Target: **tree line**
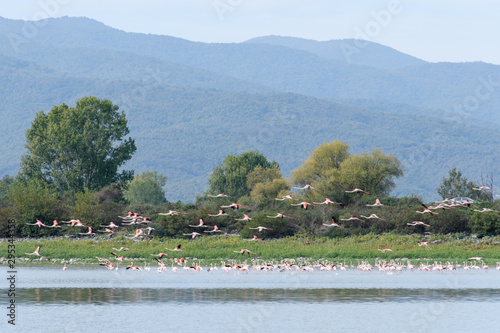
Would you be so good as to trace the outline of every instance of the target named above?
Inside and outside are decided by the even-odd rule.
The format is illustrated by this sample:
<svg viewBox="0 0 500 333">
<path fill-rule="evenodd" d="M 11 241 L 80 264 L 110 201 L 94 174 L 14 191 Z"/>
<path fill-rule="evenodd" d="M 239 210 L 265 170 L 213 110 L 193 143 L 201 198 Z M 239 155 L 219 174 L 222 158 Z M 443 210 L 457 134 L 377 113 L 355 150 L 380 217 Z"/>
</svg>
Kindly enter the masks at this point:
<svg viewBox="0 0 500 333">
<path fill-rule="evenodd" d="M 500 234 L 500 214 L 492 212 L 480 213 L 474 210 L 474 206 L 461 209 L 448 209 L 435 216 L 420 217 L 416 212 L 422 203 L 421 198 L 410 196 L 398 198 L 388 196 L 395 186 L 394 180 L 403 175 L 403 167 L 397 158 L 375 149 L 368 153 L 352 154 L 347 143 L 340 141 L 326 142 L 313 150 L 308 158 L 287 179 L 282 176 L 279 164 L 256 151 L 227 156 L 214 169 L 208 181 L 209 189 L 191 204 L 167 202 L 164 189 L 168 177 L 150 170 L 135 176 L 133 170 L 119 170 L 136 152 L 135 142 L 130 136 L 126 117 L 112 101 L 85 96 L 72 107 L 63 104 L 52 108 L 47 114 L 40 110 L 26 134 L 26 153 L 22 156 L 19 174 L 14 177 L 6 175 L 0 180 L 0 233 L 6 236 L 7 220 L 16 219 L 18 236 L 55 236 L 63 234 L 61 230 L 28 226 L 37 219 L 44 221 L 79 219 L 96 230 L 103 224 L 114 221 L 129 211 L 138 212 L 151 217 L 155 223 L 155 235 L 162 237 L 177 237 L 191 230 L 188 224 L 203 218 L 227 232 L 247 237 L 254 233 L 253 227 L 265 225 L 270 229 L 262 235 L 273 238 L 296 234 L 323 235 L 331 237 L 342 237 L 355 234 L 396 232 L 401 233 L 476 233 L 481 236 Z M 467 197 L 477 201 L 477 205 L 499 209 L 499 204 L 495 200 L 492 177 L 483 178 L 483 187 L 469 180 L 454 167 L 436 191 L 444 198 Z M 385 218 L 376 222 L 356 221 L 332 230 L 323 226 L 325 221 L 374 212 L 368 205 L 378 198 L 386 204 L 376 212 Z M 275 200 L 289 194 L 300 202 L 322 202 L 325 198 L 341 204 L 329 205 L 311 205 L 308 210 L 290 205 L 296 200 Z M 219 218 L 207 218 L 208 214 L 214 214 L 223 206 L 236 201 L 242 208 L 228 211 L 229 215 Z M 186 212 L 181 216 L 161 216 L 157 214 L 174 209 Z M 417 219 L 427 222 L 431 227 L 411 227 L 406 224 Z M 268 217 L 279 212 L 293 218 L 287 219 L 273 219 Z M 251 220 L 238 221 L 242 214 L 251 215 Z M 64 230 L 65 235 L 78 235 L 77 230 Z M 354 188 L 363 189 L 361 193 L 349 193 Z M 222 193 L 227 196 L 220 198 L 210 197 Z M 299 189 L 308 186 L 313 189 Z"/>
</svg>

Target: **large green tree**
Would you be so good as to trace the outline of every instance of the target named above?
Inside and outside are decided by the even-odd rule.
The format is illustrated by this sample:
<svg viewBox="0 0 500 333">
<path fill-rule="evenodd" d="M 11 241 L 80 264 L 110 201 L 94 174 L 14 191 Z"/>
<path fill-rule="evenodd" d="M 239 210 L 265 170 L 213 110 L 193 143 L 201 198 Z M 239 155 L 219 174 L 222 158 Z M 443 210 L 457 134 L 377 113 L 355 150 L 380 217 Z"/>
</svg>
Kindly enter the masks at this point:
<svg viewBox="0 0 500 333">
<path fill-rule="evenodd" d="M 65 104 L 53 107 L 49 113 L 41 111 L 37 114 L 26 134 L 26 147 L 27 151 L 22 157 L 20 174 L 22 178 L 41 180 L 54 185 L 61 191 L 81 191 L 85 188 L 96 190 L 121 180 L 129 181 L 132 177 L 134 171 L 126 171 L 118 172 L 119 168 L 131 158 L 136 149 L 135 141 L 127 136 L 129 132 L 124 111 L 119 112 L 119 107 L 108 100 L 104 100 L 93 97 L 84 97 L 76 102 L 76 107 L 70 107 Z"/>
<path fill-rule="evenodd" d="M 209 188 L 208 193 L 215 194 L 223 193 L 227 195 L 238 197 L 244 196 L 250 194 L 250 190 L 247 185 L 247 175 L 251 172 L 258 166 L 265 168 L 279 168 L 277 161 L 269 162 L 264 155 L 256 151 L 251 151 L 236 155 L 227 155 L 224 161 L 215 167 L 209 180 Z"/>
<path fill-rule="evenodd" d="M 466 177 L 462 175 L 462 172 L 455 167 L 454 167 L 448 171 L 448 178 L 443 178 L 441 183 L 437 189 L 438 194 L 444 199 L 446 198 L 450 199 L 456 197 L 468 197 L 474 200 L 489 200 L 490 198 L 488 192 L 478 191 L 473 189 L 480 186 L 471 181 Z"/>
<path fill-rule="evenodd" d="M 151 171 L 147 171 L 136 176 L 130 183 L 125 193 L 124 197 L 132 204 L 150 204 L 157 205 L 166 202 L 164 187 L 166 185 L 167 177 L 157 173 L 157 171 L 149 172 Z"/>
</svg>

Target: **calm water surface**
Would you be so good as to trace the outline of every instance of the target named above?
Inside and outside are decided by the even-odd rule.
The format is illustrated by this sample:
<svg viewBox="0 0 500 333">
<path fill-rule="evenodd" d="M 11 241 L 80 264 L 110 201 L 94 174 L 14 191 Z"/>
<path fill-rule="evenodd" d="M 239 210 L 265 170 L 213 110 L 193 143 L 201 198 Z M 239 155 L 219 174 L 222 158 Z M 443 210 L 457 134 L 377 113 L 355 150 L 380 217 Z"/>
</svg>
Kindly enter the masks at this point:
<svg viewBox="0 0 500 333">
<path fill-rule="evenodd" d="M 496 270 L 441 272 L 406 271 L 397 273 L 365 272 L 355 270 L 323 272 L 266 272 L 258 271 L 225 273 L 221 271 L 202 272 L 180 271 L 174 274 L 169 270 L 165 273 L 126 271 L 110 272 L 102 267 L 96 268 L 69 267 L 65 272 L 59 267 L 18 267 L 16 279 L 16 327 L 7 324 L 7 267 L 1 267 L 2 289 L 0 298 L 3 310 L 0 325 L 0 332 L 135 332 L 139 331 L 192 332 L 199 330 L 206 332 L 464 332 L 478 331 L 500 332 L 500 272 Z"/>
</svg>

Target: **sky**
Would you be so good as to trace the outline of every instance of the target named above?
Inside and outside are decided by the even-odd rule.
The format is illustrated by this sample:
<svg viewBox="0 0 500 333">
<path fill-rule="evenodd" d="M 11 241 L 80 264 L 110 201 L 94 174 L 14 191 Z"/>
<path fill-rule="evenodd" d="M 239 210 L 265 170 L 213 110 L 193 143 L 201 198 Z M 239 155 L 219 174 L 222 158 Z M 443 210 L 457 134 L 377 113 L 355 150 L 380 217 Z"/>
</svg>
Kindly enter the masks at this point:
<svg viewBox="0 0 500 333">
<path fill-rule="evenodd" d="M 270 35 L 292 36 L 322 41 L 335 39 L 360 38 L 385 45 L 427 61 L 435 62 L 442 61 L 456 62 L 477 61 L 500 64 L 500 38 L 496 35 L 500 30 L 500 1 L 496 0 L 326 0 L 125 0 L 24 0 L 3 2 L 0 11 L 0 16 L 7 18 L 29 20 L 66 16 L 91 18 L 110 26 L 124 31 L 174 36 L 193 41 L 230 43 L 243 41 L 256 37 Z"/>
</svg>

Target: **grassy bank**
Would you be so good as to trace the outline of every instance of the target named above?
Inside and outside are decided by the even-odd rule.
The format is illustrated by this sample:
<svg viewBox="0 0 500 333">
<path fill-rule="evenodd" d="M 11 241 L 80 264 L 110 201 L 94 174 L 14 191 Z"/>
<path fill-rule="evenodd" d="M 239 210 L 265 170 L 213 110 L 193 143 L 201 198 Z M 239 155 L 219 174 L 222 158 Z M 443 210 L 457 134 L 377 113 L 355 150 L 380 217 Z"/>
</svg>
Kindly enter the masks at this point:
<svg viewBox="0 0 500 333">
<path fill-rule="evenodd" d="M 113 248 L 127 247 L 134 252 L 122 251 L 117 253 L 124 256 L 126 260 L 153 260 L 152 254 L 167 253 L 177 258 L 201 259 L 205 263 L 229 259 L 258 258 L 265 260 L 279 260 L 287 258 L 306 258 L 311 261 L 321 259 L 334 261 L 351 260 L 363 260 L 407 258 L 411 260 L 419 260 L 423 259 L 438 260 L 463 261 L 470 257 L 476 256 L 483 257 L 486 263 L 491 264 L 500 261 L 500 237 L 483 239 L 467 238 L 458 239 L 450 236 L 433 236 L 429 241 L 429 246 L 419 246 L 418 242 L 422 241 L 422 236 L 388 234 L 384 235 L 369 234 L 338 239 L 330 239 L 322 237 L 302 237 L 296 236 L 264 242 L 250 241 L 235 237 L 214 236 L 191 240 L 179 239 L 159 239 L 136 241 L 125 239 L 68 239 L 64 238 L 48 239 L 34 239 L 16 240 L 15 246 L 17 265 L 40 263 L 38 256 L 24 254 L 33 252 L 37 246 L 41 246 L 40 254 L 47 258 L 47 262 L 59 260 L 82 259 L 87 263 L 98 262 L 95 257 L 114 258 L 111 252 L 116 252 Z M 7 258 L 8 243 L 5 239 L 0 242 L 0 258 Z M 169 251 L 164 248 L 173 248 L 180 244 L 187 253 Z M 243 255 L 234 252 L 246 248 L 257 255 Z M 395 253 L 377 251 L 386 248 L 392 249 Z"/>
</svg>

